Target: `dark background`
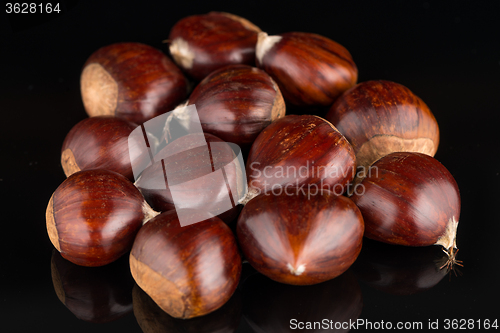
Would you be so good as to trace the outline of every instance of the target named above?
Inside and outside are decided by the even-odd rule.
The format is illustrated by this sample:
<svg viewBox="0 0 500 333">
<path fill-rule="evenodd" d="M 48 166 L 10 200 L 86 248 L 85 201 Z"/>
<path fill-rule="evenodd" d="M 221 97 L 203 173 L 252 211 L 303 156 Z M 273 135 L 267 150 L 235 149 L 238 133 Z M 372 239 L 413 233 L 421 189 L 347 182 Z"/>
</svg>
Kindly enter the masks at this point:
<svg viewBox="0 0 500 333">
<path fill-rule="evenodd" d="M 51 194 L 65 178 L 60 163 L 60 148 L 67 132 L 79 121 L 86 117 L 79 91 L 79 75 L 86 58 L 100 47 L 116 42 L 133 41 L 145 43 L 166 51 L 163 41 L 175 22 L 185 16 L 217 10 L 230 12 L 247 18 L 270 34 L 292 31 L 304 31 L 322 34 L 344 45 L 351 53 L 359 69 L 359 80 L 384 79 L 404 84 L 425 101 L 433 112 L 440 126 L 441 140 L 436 158 L 446 166 L 456 179 L 461 190 L 462 202 L 461 222 L 458 233 L 459 259 L 464 261 L 463 275 L 445 277 L 432 288 L 408 296 L 410 286 L 420 285 L 414 291 L 435 284 L 426 269 L 418 270 L 428 251 L 407 253 L 394 247 L 377 252 L 378 245 L 368 242 L 365 252 L 370 251 L 367 262 L 356 270 L 364 304 L 360 317 L 372 321 L 420 321 L 452 319 L 500 319 L 498 310 L 499 284 L 498 236 L 500 229 L 498 217 L 500 176 L 498 126 L 500 101 L 500 2 L 455 1 L 429 2 L 329 1 L 323 3 L 309 0 L 300 2 L 216 1 L 192 2 L 188 1 L 134 2 L 59 1 L 63 13 L 50 15 L 6 14 L 3 2 L 0 13 L 0 108 L 1 114 L 0 155 L 0 178 L 2 235 L 0 269 L 0 302 L 1 332 L 28 332 L 49 330 L 53 332 L 141 332 L 133 313 L 107 324 L 93 324 L 80 320 L 59 301 L 53 288 L 50 268 L 52 249 L 45 227 L 45 209 Z M 287 327 L 289 318 L 271 314 L 264 320 L 282 322 L 260 326 L 265 332 L 277 332 L 276 326 Z M 242 317 L 237 332 L 252 332 L 247 321 Z M 298 299 L 296 313 L 309 303 Z M 262 305 L 269 304 L 268 295 L 262 295 Z M 242 313 L 253 313 L 247 304 Z"/>
</svg>

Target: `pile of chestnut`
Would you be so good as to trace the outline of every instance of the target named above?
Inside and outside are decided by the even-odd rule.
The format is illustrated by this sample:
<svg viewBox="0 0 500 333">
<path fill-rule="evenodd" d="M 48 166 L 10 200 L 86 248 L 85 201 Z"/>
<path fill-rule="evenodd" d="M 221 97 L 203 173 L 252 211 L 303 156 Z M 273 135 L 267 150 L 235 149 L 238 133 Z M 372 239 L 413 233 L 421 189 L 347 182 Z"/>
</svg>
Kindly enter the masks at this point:
<svg viewBox="0 0 500 333">
<path fill-rule="evenodd" d="M 119 43 L 104 47 L 93 53 L 85 64 L 81 76 L 81 91 L 84 107 L 90 117 L 76 124 L 67 135 L 62 147 L 61 163 L 67 178 L 52 195 L 46 213 L 47 230 L 52 243 L 65 259 L 82 266 L 103 266 L 129 253 L 131 273 L 138 286 L 166 312 L 175 318 L 192 318 L 213 312 L 228 301 L 238 285 L 243 260 L 247 260 L 257 271 L 278 282 L 295 285 L 317 284 L 338 277 L 353 264 L 361 250 L 363 236 L 390 244 L 409 246 L 441 245 L 449 258 L 444 270 L 461 263 L 456 258 L 456 234 L 460 211 L 459 189 L 450 172 L 434 158 L 439 142 L 439 130 L 435 117 L 424 102 L 403 85 L 387 81 L 357 82 L 358 70 L 349 52 L 339 44 L 318 34 L 293 32 L 270 36 L 246 19 L 227 13 L 212 12 L 183 18 L 172 27 L 168 41 L 171 58 L 155 48 L 138 43 Z M 195 105 L 204 134 L 177 136 L 173 127 L 182 127 L 183 119 L 167 118 L 160 138 L 148 135 L 143 124 L 174 109 L 179 105 Z M 232 207 L 207 214 L 202 222 L 181 227 L 178 214 L 199 214 L 184 207 L 183 203 L 218 203 L 228 192 L 232 192 Z M 226 185 L 212 180 L 186 187 L 173 201 L 174 185 L 203 177 L 223 167 Z M 237 181 L 243 167 L 234 159 L 235 151 L 216 144 L 233 143 L 240 147 L 245 157 L 247 183 Z M 148 149 L 129 150 L 129 135 L 140 126 L 144 132 Z M 140 175 L 134 174 L 134 166 L 147 164 L 156 153 L 172 158 L 146 167 Z M 168 182 L 155 176 L 166 168 L 172 170 Z M 210 155 L 195 144 L 201 139 L 210 144 Z M 299 110 L 302 115 L 285 115 L 287 107 Z M 202 168 L 207 162 L 213 169 Z"/>
</svg>

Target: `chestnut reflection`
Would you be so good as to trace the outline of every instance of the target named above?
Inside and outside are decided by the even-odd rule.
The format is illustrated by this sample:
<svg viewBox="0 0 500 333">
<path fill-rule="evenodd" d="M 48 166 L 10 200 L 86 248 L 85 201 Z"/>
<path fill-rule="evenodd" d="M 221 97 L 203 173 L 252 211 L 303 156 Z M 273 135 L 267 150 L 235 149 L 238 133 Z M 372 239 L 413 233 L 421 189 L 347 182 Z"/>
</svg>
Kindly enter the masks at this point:
<svg viewBox="0 0 500 333">
<path fill-rule="evenodd" d="M 207 315 L 190 319 L 180 319 L 172 317 L 161 309 L 139 286 L 135 285 L 132 293 L 134 314 L 139 325 L 144 333 L 205 333 L 229 333 L 236 332 L 241 316 L 241 297 L 239 289 L 236 291 L 226 304 L 217 310 Z"/>
<path fill-rule="evenodd" d="M 249 276 L 243 285 L 244 315 L 245 319 L 255 332 L 270 332 L 275 333 L 300 331 L 300 329 L 292 329 L 291 320 L 296 318 L 297 322 L 321 322 L 325 319 L 334 322 L 343 322 L 354 321 L 359 318 L 363 305 L 361 290 L 353 273 L 349 270 L 336 278 L 316 285 L 302 286 L 287 285 L 276 282 L 260 274 L 256 274 Z M 350 329 L 333 329 L 329 328 L 310 329 L 308 332 L 346 332 Z"/>
<path fill-rule="evenodd" d="M 134 283 L 128 267 L 128 256 L 108 265 L 100 267 L 85 267 L 74 264 L 63 258 L 59 252 L 54 249 L 51 260 L 51 271 L 55 292 L 62 303 L 78 318 L 85 321 L 96 323 L 101 323 L 113 321 L 125 316 L 132 311 L 132 299 L 131 295 L 133 284 Z"/>
<path fill-rule="evenodd" d="M 376 289 L 392 294 L 399 295 L 408 295 L 418 293 L 429 289 L 438 284 L 448 271 L 440 268 L 446 261 L 447 257 L 440 246 L 416 247 L 409 247 L 387 244 L 365 239 L 363 248 L 357 260 L 352 267 L 354 272 L 359 279 Z"/>
</svg>

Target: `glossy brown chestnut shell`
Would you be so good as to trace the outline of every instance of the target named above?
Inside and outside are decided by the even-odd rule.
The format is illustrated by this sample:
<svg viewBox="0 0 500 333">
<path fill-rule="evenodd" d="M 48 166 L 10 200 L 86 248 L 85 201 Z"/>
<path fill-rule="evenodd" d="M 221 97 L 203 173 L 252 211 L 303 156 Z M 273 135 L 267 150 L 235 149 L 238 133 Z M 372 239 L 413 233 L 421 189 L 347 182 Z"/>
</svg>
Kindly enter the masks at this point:
<svg viewBox="0 0 500 333">
<path fill-rule="evenodd" d="M 259 133 L 273 121 L 285 115 L 285 104 L 279 88 L 270 76 L 263 71 L 254 67 L 243 65 L 232 65 L 215 71 L 205 78 L 193 91 L 187 104 L 195 104 L 203 131 L 214 135 L 227 142 L 235 143 L 247 151 Z"/>
<path fill-rule="evenodd" d="M 140 124 L 161 114 L 172 110 L 187 97 L 188 90 L 187 81 L 179 68 L 162 52 L 150 46 L 138 43 L 117 43 L 102 48 L 93 53 L 85 63 L 81 76 L 81 92 L 84 105 L 89 116 L 110 115 L 120 117 L 135 123 Z"/>
<path fill-rule="evenodd" d="M 448 170 L 434 158 L 420 153 L 400 152 L 390 154 L 382 158 L 373 164 L 367 177 L 361 182 L 362 188 L 351 197 L 362 212 L 365 222 L 365 236 L 375 240 L 391 244 L 410 246 L 426 246 L 436 244 L 442 245 L 446 250 L 452 254 L 456 244 L 455 238 L 460 214 L 460 199 L 459 190 L 456 182 Z"/>
<path fill-rule="evenodd" d="M 234 236 L 228 226 L 218 218 L 214 217 L 198 223 L 181 227 L 176 211 L 169 211 L 158 215 L 143 226 L 137 235 L 130 256 L 130 264 L 132 275 L 139 286 L 166 312 L 173 317 L 186 319 L 201 316 L 217 310 L 228 301 L 236 289 L 241 272 L 241 259 Z"/>
<path fill-rule="evenodd" d="M 192 134 L 181 137 L 173 141 L 160 151 L 155 157 L 156 162 L 144 170 L 136 184 L 150 205 L 157 211 L 166 211 L 176 208 L 184 208 L 199 209 L 219 216 L 228 223 L 234 220 L 240 209 L 238 205 L 238 198 L 244 196 L 245 184 L 242 172 L 243 168 L 230 146 L 223 141 L 213 135 L 207 133 L 203 134 Z M 176 188 L 173 194 L 171 188 L 176 185 L 181 185 L 183 188 Z M 219 173 L 222 169 L 225 177 L 222 181 Z M 199 145 L 203 140 L 207 145 Z M 226 202 L 232 207 L 227 207 Z"/>
<path fill-rule="evenodd" d="M 357 68 L 348 50 L 339 44 L 325 37 L 316 34 L 300 32 L 290 32 L 275 36 L 269 36 L 265 33 L 259 34 L 256 50 L 256 65 L 269 73 L 278 84 L 286 101 L 298 106 L 329 106 L 345 91 L 355 85 L 358 73 Z"/>
<path fill-rule="evenodd" d="M 289 188 L 287 192 L 279 195 L 261 194 L 247 203 L 239 216 L 237 226 L 237 236 L 244 256 L 255 269 L 273 280 L 284 283 L 298 285 L 308 285 L 323 282 L 338 276 L 348 269 L 355 260 L 361 250 L 364 226 L 360 211 L 352 201 L 346 197 L 336 195 L 326 190 L 305 194 Z"/>
<path fill-rule="evenodd" d="M 355 171 L 355 156 L 351 146 L 339 131 L 327 121 L 317 116 L 305 115 L 289 115 L 277 120 L 263 130 L 253 144 L 248 157 L 246 166 L 249 188 L 248 200 L 260 193 L 291 186 L 299 187 L 303 186 L 328 189 L 340 195 L 346 191 L 348 183 L 353 179 Z"/>
<path fill-rule="evenodd" d="M 400 84 L 388 81 L 369 81 L 360 83 L 343 94 L 331 107 L 326 117 L 347 139 L 351 143 L 356 154 L 357 164 L 365 169 L 378 159 L 392 152 L 405 151 L 423 153 L 433 157 L 436 152 L 439 142 L 439 129 L 436 119 L 426 104 L 406 87 Z"/>
<path fill-rule="evenodd" d="M 149 156 L 147 151 L 129 151 L 128 137 L 137 125 L 123 119 L 112 116 L 95 116 L 97 117 L 87 118 L 81 121 L 72 128 L 65 138 L 62 148 L 61 163 L 67 177 L 78 171 L 92 169 L 106 169 L 122 174 L 130 180 L 134 180 L 134 175 L 132 169 L 132 164 L 139 165 L 144 161 L 148 162 Z"/>
<path fill-rule="evenodd" d="M 58 251 L 54 250 L 52 255 L 51 264 L 51 273 L 55 291 L 60 301 L 79 319 L 95 323 L 104 323 L 113 321 L 132 313 L 132 291 L 134 284 L 134 280 L 130 274 L 128 262 L 121 258 L 115 262 L 102 267 L 84 267 L 76 265 L 64 259 Z"/>
<path fill-rule="evenodd" d="M 46 213 L 46 221 L 48 234 L 52 243 L 65 259 L 82 266 L 102 266 L 114 261 L 131 249 L 136 234 L 143 223 L 156 214 L 148 205 L 137 188 L 125 177 L 112 171 L 101 169 L 93 169 L 74 173 L 70 176 L 56 189 L 49 202 Z"/>
<path fill-rule="evenodd" d="M 201 80 L 213 71 L 228 65 L 237 64 L 253 65 L 255 61 L 255 48 L 257 41 L 257 35 L 261 30 L 246 19 L 232 14 L 220 12 L 211 12 L 207 14 L 189 16 L 176 23 L 171 30 L 169 35 L 170 51 L 175 62 L 195 80 Z"/>
</svg>

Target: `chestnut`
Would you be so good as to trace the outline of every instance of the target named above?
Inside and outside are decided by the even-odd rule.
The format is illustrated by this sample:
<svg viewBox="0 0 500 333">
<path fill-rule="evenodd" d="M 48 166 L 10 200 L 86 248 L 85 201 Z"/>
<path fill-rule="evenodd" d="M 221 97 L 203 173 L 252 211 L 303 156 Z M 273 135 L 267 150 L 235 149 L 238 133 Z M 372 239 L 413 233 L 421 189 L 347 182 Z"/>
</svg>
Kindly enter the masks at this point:
<svg viewBox="0 0 500 333">
<path fill-rule="evenodd" d="M 56 190 L 50 199 L 46 212 L 46 224 L 49 237 L 52 243 L 65 259 L 82 266 L 102 266 L 114 261 L 131 249 L 136 234 L 143 223 L 158 214 L 150 208 L 137 188 L 125 177 L 115 172 L 103 169 L 93 169 L 74 173 L 65 180 Z"/>
<path fill-rule="evenodd" d="M 460 196 L 457 184 L 450 172 L 440 163 L 435 159 L 425 154 L 408 152 L 397 152 L 385 156 L 372 165 L 366 178 L 360 183 L 361 189 L 355 191 L 351 198 L 359 208 L 364 217 L 365 225 L 365 236 L 378 241 L 396 245 L 415 246 L 442 245 L 450 258 L 450 264 L 455 263 L 456 235 L 460 213 Z"/>
<path fill-rule="evenodd" d="M 286 101 L 298 106 L 329 106 L 345 91 L 356 84 L 358 73 L 357 68 L 348 50 L 331 39 L 316 34 L 300 32 L 291 32 L 269 37 L 266 33 L 262 32 L 258 36 L 258 40 L 256 48 L 256 62 L 258 67 L 264 69 L 278 84 Z"/>
<path fill-rule="evenodd" d="M 285 115 L 285 104 L 279 88 L 270 76 L 262 70 L 246 65 L 231 65 L 211 73 L 194 89 L 187 104 L 195 104 L 203 131 L 214 135 L 225 141 L 237 144 L 244 150 L 248 150 L 259 133 L 273 121 Z"/>
<path fill-rule="evenodd" d="M 180 67 L 194 79 L 200 81 L 213 71 L 228 65 L 237 64 L 255 65 L 255 49 L 257 41 L 257 35 L 261 30 L 248 20 L 233 14 L 221 12 L 211 12 L 207 14 L 189 16 L 177 22 L 172 28 L 169 35 L 170 52 L 175 62 Z"/>
<path fill-rule="evenodd" d="M 111 115 L 123 118 L 134 123 L 140 124 L 160 114 L 170 111 L 187 97 L 188 89 L 187 81 L 180 69 L 162 52 L 150 46 L 138 43 L 116 43 L 99 49 L 93 53 L 85 63 L 81 76 L 81 93 L 85 109 L 89 116 L 106 115 Z"/>
<path fill-rule="evenodd" d="M 438 247 L 409 247 L 387 244 L 375 241 L 366 238 L 363 243 L 363 248 L 355 263 L 353 264 L 352 269 L 358 279 L 371 287 L 389 294 L 398 295 L 410 295 L 423 292 L 432 288 L 441 281 L 448 271 L 441 268 L 448 258 Z"/>
<path fill-rule="evenodd" d="M 235 219 L 236 215 L 239 211 L 238 200 L 244 196 L 246 188 L 242 162 L 237 157 L 229 144 L 210 134 L 195 134 L 183 136 L 171 142 L 155 155 L 155 163 L 145 169 L 135 184 L 153 208 L 158 211 L 166 211 L 176 208 L 187 208 L 196 209 L 222 218 L 228 223 Z M 181 221 L 184 225 L 186 221 L 181 215 Z"/>
<path fill-rule="evenodd" d="M 67 135 L 62 146 L 61 163 L 66 176 L 82 170 L 93 169 L 106 169 L 120 173 L 132 181 L 134 180 L 132 165 L 139 167 L 139 165 L 149 162 L 149 156 L 146 150 L 135 149 L 129 150 L 129 135 L 138 126 L 124 119 L 112 116 L 95 116 L 97 117 L 87 118 L 81 121 L 73 127 Z"/>
<path fill-rule="evenodd" d="M 285 186 L 325 188 L 339 195 L 345 192 L 355 173 L 355 157 L 353 149 L 341 133 L 325 119 L 310 115 L 288 115 L 273 122 L 262 131 L 256 139 L 252 146 L 247 160 L 246 169 L 249 191 L 242 203 L 246 202 L 260 193 L 283 189 Z"/>
<path fill-rule="evenodd" d="M 173 317 L 186 319 L 201 316 L 217 310 L 227 302 L 236 290 L 241 272 L 241 259 L 234 236 L 228 226 L 217 217 L 213 217 L 198 223 L 181 227 L 176 211 L 172 210 L 158 215 L 141 228 L 136 238 L 130 254 L 130 267 L 132 275 L 139 287 L 143 290 L 157 303 L 159 307 Z"/>
<path fill-rule="evenodd" d="M 405 151 L 423 153 L 433 157 L 436 152 L 439 142 L 439 129 L 435 117 L 424 102 L 403 85 L 393 82 L 380 80 L 363 82 L 345 92 L 331 107 L 326 117 L 346 138 L 352 145 L 356 155 L 358 167 L 361 167 L 360 174 L 366 173 L 368 167 L 378 159 L 392 152 Z"/>
<path fill-rule="evenodd" d="M 242 306 L 241 293 L 237 289 L 232 297 L 222 307 L 215 311 L 204 316 L 188 319 L 180 319 L 172 317 L 161 309 L 145 292 L 135 285 L 132 293 L 134 314 L 139 325 L 144 333 L 157 333 L 161 332 L 176 333 L 232 333 L 236 332 L 242 315 Z"/>
<path fill-rule="evenodd" d="M 291 332 L 296 331 L 319 332 L 348 332 L 344 323 L 355 322 L 361 314 L 363 306 L 363 299 L 361 289 L 353 273 L 350 269 L 338 277 L 324 283 L 308 286 L 293 286 L 275 282 L 260 274 L 250 276 L 243 284 L 243 297 L 244 305 L 243 312 L 245 320 L 253 330 L 251 332 Z M 306 327 L 307 323 L 313 323 L 319 321 L 328 325 L 328 329 L 324 327 Z"/>
<path fill-rule="evenodd" d="M 247 203 L 240 214 L 237 224 L 237 235 L 241 249 L 245 257 L 257 271 L 278 282 L 296 285 L 310 285 L 326 281 L 338 276 L 347 270 L 355 260 L 361 250 L 364 226 L 362 216 L 358 208 L 349 198 L 336 195 L 326 190 L 321 190 L 314 193 L 302 193 L 293 187 L 278 195 L 268 193 L 259 195 Z"/>
<path fill-rule="evenodd" d="M 104 323 L 113 321 L 132 313 L 132 290 L 135 282 L 131 276 L 128 263 L 121 258 L 115 262 L 102 267 L 84 267 L 76 265 L 64 259 L 58 251 L 54 250 L 52 255 L 51 264 L 51 273 L 55 291 L 60 301 L 79 319 L 95 323 Z"/>
</svg>

